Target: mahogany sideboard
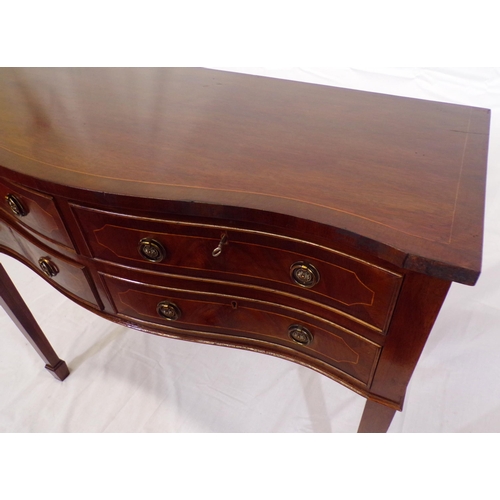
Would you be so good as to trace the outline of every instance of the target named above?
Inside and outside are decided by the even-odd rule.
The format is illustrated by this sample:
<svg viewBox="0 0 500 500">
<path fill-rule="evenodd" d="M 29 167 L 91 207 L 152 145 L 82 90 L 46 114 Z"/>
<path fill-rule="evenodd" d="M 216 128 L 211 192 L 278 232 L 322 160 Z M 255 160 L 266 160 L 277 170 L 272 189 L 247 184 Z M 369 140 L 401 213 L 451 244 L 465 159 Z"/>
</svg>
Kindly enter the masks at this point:
<svg viewBox="0 0 500 500">
<path fill-rule="evenodd" d="M 402 409 L 406 388 L 452 281 L 473 286 L 480 275 L 486 170 L 490 113 L 485 109 L 212 70 L 188 68 L 2 69 L 0 75 L 0 250 L 27 265 L 72 300 L 99 315 L 126 326 L 162 336 L 252 350 L 297 362 L 330 377 L 367 399 L 359 432 L 386 432 L 396 410 Z M 62 381 L 70 372 L 57 355 L 4 270 L 0 268 L 0 302 L 45 361 L 47 369 Z"/>
</svg>

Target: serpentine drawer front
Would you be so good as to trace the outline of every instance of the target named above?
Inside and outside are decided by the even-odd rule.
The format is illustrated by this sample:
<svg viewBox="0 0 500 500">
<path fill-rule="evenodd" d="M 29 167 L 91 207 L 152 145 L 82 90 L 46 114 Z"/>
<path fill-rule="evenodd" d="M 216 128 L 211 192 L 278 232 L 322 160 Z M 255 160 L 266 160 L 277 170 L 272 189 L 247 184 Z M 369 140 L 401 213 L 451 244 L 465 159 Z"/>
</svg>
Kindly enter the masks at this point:
<svg viewBox="0 0 500 500">
<path fill-rule="evenodd" d="M 175 287 L 160 287 L 124 280 L 110 276 L 104 276 L 119 315 L 130 322 L 136 319 L 160 325 L 167 333 L 172 329 L 177 330 L 194 329 L 200 331 L 204 330 L 226 337 L 230 340 L 250 338 L 267 342 L 274 342 L 298 353 L 304 359 L 310 358 L 320 359 L 365 384 L 368 382 L 380 349 L 376 344 L 317 316 L 283 305 L 247 297 L 229 286 L 216 288 L 212 287 L 212 291 L 193 292 Z"/>
<path fill-rule="evenodd" d="M 8 214 L 17 216 L 19 222 L 39 235 L 55 242 L 71 248 L 74 246 L 71 241 L 52 198 L 50 195 L 44 194 L 4 180 L 0 185 L 0 198 L 7 202 L 1 205 L 2 210 Z"/>
<path fill-rule="evenodd" d="M 339 252 L 333 248 L 319 247 L 303 241 L 273 234 L 218 225 L 201 224 L 193 222 L 152 220 L 90 210 L 80 207 L 73 208 L 94 257 L 105 260 L 158 271 L 167 270 L 174 273 L 187 273 L 263 286 L 301 297 L 308 301 L 318 302 L 371 326 L 377 331 L 385 331 L 401 281 L 401 274 Z M 151 246 L 156 250 L 153 256 L 146 253 Z M 217 249 L 222 241 L 220 255 Z"/>
<path fill-rule="evenodd" d="M 278 356 L 310 367 L 368 398 L 359 428 L 360 432 L 386 432 L 396 410 L 402 410 L 405 390 L 452 281 L 473 286 L 480 275 L 489 110 L 207 70 L 183 69 L 0 69 L 0 250 L 20 260 L 74 301 L 107 319 L 162 336 L 246 349 Z M 0 265 L 0 297 L 5 308 L 43 358 L 47 369 L 61 381 L 69 375 L 68 368 L 55 352 Z"/>
</svg>

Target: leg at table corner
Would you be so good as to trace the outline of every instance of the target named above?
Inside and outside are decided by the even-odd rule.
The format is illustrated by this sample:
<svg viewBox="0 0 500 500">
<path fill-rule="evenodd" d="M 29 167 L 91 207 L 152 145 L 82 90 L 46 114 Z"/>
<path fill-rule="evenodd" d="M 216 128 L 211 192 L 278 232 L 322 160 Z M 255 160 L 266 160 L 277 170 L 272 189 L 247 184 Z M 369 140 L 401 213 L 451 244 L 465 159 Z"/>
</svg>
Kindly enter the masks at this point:
<svg viewBox="0 0 500 500">
<path fill-rule="evenodd" d="M 367 399 L 365 406 L 358 430 L 358 433 L 385 433 L 389 428 L 396 410 L 376 402 Z"/>
<path fill-rule="evenodd" d="M 62 381 L 69 375 L 69 371 L 65 362 L 58 357 L 33 316 L 31 312 L 8 275 L 0 263 L 0 304 L 33 347 L 39 354 L 46 364 L 45 368 L 53 374 L 58 379 Z"/>
</svg>

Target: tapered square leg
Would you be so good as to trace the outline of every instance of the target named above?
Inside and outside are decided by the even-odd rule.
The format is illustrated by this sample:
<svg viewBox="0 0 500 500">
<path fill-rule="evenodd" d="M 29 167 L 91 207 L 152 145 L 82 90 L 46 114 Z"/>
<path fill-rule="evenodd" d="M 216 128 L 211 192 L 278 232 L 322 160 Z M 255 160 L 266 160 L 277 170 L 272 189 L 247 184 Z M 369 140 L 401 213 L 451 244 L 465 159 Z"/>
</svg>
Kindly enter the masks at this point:
<svg viewBox="0 0 500 500">
<path fill-rule="evenodd" d="M 376 402 L 367 399 L 365 406 L 358 430 L 358 433 L 385 433 L 389 428 L 396 410 Z"/>
<path fill-rule="evenodd" d="M 55 352 L 33 316 L 31 312 L 8 275 L 0 263 L 0 304 L 44 361 L 47 369 L 59 380 L 64 380 L 69 374 L 69 370 L 65 362 L 59 358 Z"/>
</svg>

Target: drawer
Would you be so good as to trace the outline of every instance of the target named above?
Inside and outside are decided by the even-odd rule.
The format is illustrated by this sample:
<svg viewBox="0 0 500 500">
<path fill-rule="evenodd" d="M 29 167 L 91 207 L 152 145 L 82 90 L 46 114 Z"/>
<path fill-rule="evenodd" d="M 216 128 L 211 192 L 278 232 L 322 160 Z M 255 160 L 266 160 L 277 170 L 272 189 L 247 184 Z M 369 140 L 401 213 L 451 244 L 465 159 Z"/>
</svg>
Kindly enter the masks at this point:
<svg viewBox="0 0 500 500">
<path fill-rule="evenodd" d="M 73 207 L 94 258 L 146 269 L 210 277 L 262 286 L 300 296 L 309 301 L 316 301 L 371 326 L 374 330 L 383 332 L 387 327 L 402 279 L 400 274 L 334 250 L 300 240 L 263 232 L 192 222 L 167 221 L 126 216 L 82 207 Z M 151 262 L 139 252 L 141 242 L 161 247 L 159 262 Z M 221 247 L 220 255 L 214 256 L 213 252 L 220 246 L 222 235 L 227 239 Z M 308 283 L 307 279 L 312 276 L 313 282 Z M 301 278 L 307 282 L 300 283 Z"/>
<path fill-rule="evenodd" d="M 56 243 L 60 244 L 73 249 L 73 245 L 57 209 L 53 197 L 10 182 L 3 180 L 0 183 L 0 208 L 11 216 L 15 216 L 20 224 L 40 235 Z"/>
<path fill-rule="evenodd" d="M 45 277 L 57 287 L 80 301 L 83 301 L 93 308 L 98 307 L 102 310 L 102 305 L 96 294 L 88 271 L 86 267 L 56 255 L 29 241 L 14 231 L 13 232 L 22 250 L 22 254 L 33 266 L 42 272 Z"/>
<path fill-rule="evenodd" d="M 315 359 L 319 359 L 364 384 L 368 384 L 381 348 L 376 344 L 320 318 L 283 307 L 278 304 L 264 304 L 259 300 L 223 293 L 193 291 L 164 286 L 155 286 L 110 275 L 101 274 L 111 296 L 118 315 L 126 321 L 141 320 L 153 325 L 160 330 L 176 329 L 185 330 L 187 335 L 193 332 L 227 336 L 234 339 L 249 338 L 283 346 Z"/>
<path fill-rule="evenodd" d="M 23 250 L 20 246 L 18 241 L 14 235 L 13 231 L 4 222 L 0 220 L 0 247 L 4 248 L 13 252 L 19 255 L 23 255 Z"/>
</svg>

